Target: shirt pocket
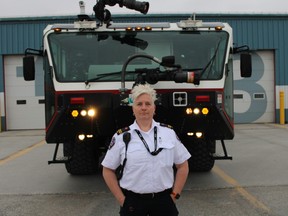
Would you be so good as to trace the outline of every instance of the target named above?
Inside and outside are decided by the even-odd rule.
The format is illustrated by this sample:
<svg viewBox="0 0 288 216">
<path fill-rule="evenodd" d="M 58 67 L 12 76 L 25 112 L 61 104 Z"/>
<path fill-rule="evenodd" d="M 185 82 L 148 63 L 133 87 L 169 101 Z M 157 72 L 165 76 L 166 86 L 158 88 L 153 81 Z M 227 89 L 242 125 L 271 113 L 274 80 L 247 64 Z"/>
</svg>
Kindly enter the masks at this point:
<svg viewBox="0 0 288 216">
<path fill-rule="evenodd" d="M 159 158 L 159 164 L 164 168 L 169 168 L 173 166 L 174 162 L 174 149 L 175 145 L 168 135 L 168 137 L 163 137 L 162 135 L 161 139 L 159 136 L 158 141 L 158 148 L 162 148 L 163 150 L 157 155 Z"/>
<path fill-rule="evenodd" d="M 159 148 L 163 148 L 161 152 L 158 154 L 159 158 L 159 163 L 160 163 L 162 167 L 172 167 L 174 163 L 174 145 L 172 144 L 168 144 L 164 146 L 159 146 Z"/>
<path fill-rule="evenodd" d="M 149 158 L 147 154 L 148 154 L 147 150 L 142 146 L 135 144 L 136 145 L 131 145 L 128 147 L 127 154 L 127 165 L 131 166 L 132 167 L 141 167 L 146 163 L 148 162 Z"/>
</svg>

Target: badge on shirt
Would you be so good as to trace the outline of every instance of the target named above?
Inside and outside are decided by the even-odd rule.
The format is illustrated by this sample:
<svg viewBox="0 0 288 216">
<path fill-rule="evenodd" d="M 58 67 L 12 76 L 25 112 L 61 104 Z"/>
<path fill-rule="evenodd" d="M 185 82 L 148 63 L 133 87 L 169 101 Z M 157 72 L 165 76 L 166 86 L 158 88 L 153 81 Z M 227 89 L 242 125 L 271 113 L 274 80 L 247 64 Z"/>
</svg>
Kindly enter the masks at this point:
<svg viewBox="0 0 288 216">
<path fill-rule="evenodd" d="M 160 136 L 158 139 L 160 145 L 162 145 L 162 140 Z"/>
<path fill-rule="evenodd" d="M 115 137 L 112 137 L 111 141 L 108 147 L 109 150 L 112 149 L 112 148 L 115 144 L 116 140 Z"/>
</svg>

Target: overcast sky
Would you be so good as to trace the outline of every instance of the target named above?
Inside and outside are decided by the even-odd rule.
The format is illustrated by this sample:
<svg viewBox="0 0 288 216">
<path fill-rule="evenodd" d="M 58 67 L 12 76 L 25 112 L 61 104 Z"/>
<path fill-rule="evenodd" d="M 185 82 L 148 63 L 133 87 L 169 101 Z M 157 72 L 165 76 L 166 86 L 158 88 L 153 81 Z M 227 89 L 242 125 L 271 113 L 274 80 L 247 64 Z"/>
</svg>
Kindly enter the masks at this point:
<svg viewBox="0 0 288 216">
<path fill-rule="evenodd" d="M 145 0 L 150 3 L 150 8 L 148 13 L 197 13 L 257 13 L 288 14 L 288 0 Z M 1 4 L 0 9 L 0 17 L 15 17 L 48 16 L 75 15 L 79 13 L 79 0 L 4 0 L 0 0 Z M 138 13 L 125 8 L 121 8 L 117 5 L 112 8 L 106 7 L 111 11 L 112 15 L 120 13 Z M 90 15 L 93 14 L 93 7 L 97 0 L 84 0 L 86 7 L 86 13 Z"/>
</svg>

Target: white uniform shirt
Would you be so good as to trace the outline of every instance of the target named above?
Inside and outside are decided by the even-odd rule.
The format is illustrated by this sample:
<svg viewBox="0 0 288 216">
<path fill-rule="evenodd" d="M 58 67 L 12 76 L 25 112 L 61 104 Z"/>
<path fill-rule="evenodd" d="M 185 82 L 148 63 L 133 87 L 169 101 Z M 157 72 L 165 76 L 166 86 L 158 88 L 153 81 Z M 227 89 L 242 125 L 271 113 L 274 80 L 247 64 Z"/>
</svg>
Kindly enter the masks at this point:
<svg viewBox="0 0 288 216">
<path fill-rule="evenodd" d="M 180 164 L 189 159 L 191 156 L 187 150 L 178 138 L 173 130 L 164 126 L 160 126 L 160 123 L 153 121 L 151 129 L 147 132 L 141 131 L 135 120 L 135 122 L 130 126 L 131 139 L 128 145 L 127 154 L 127 161 L 124 169 L 123 176 L 119 183 L 122 188 L 138 193 L 156 193 L 172 187 L 174 182 L 173 164 Z M 112 138 L 109 149 L 102 163 L 103 166 L 114 170 L 123 162 L 125 156 L 125 144 L 123 141 L 123 133 L 119 135 L 115 134 Z M 135 130 L 138 128 L 149 147 L 151 153 L 154 149 L 154 127 L 157 126 L 157 148 L 164 148 L 157 156 L 152 156 L 147 150 Z"/>
</svg>

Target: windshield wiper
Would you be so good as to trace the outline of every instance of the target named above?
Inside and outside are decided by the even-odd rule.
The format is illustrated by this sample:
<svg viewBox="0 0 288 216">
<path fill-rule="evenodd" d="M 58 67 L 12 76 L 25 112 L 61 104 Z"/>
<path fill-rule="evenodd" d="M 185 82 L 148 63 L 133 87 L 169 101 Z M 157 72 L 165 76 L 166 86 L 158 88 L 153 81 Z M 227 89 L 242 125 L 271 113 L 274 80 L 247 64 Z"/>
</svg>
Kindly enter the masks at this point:
<svg viewBox="0 0 288 216">
<path fill-rule="evenodd" d="M 91 82 L 99 80 L 103 78 L 111 76 L 118 75 L 118 74 L 121 75 L 121 71 L 117 71 L 119 72 L 114 72 L 108 73 L 98 74 L 97 77 L 92 78 L 85 81 L 86 86 L 87 85 Z"/>
<path fill-rule="evenodd" d="M 220 40 L 217 45 L 216 49 L 213 55 L 207 64 L 204 68 L 200 75 L 200 78 L 202 78 L 202 77 L 208 68 L 213 65 L 216 59 L 217 54 L 220 46 L 221 40 Z M 211 67 L 206 77 L 206 79 L 208 78 L 211 71 Z"/>
</svg>

